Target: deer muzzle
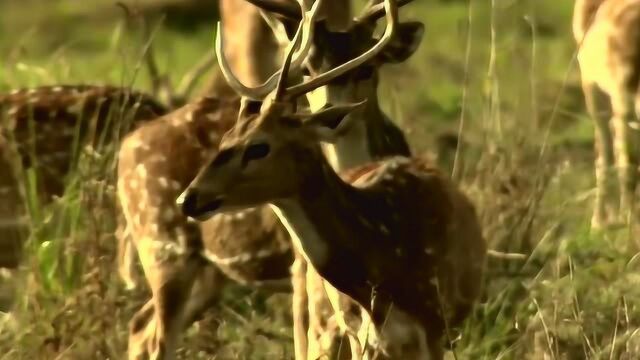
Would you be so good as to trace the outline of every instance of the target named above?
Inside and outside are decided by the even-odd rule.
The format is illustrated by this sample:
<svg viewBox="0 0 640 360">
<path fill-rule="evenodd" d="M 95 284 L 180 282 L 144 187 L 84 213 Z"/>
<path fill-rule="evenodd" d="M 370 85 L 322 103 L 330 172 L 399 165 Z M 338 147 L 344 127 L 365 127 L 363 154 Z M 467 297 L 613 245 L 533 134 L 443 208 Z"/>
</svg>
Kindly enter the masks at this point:
<svg viewBox="0 0 640 360">
<path fill-rule="evenodd" d="M 177 198 L 176 203 L 184 215 L 192 218 L 198 221 L 203 221 L 207 220 L 216 214 L 220 209 L 223 203 L 224 198 L 221 196 L 210 196 L 210 194 L 206 194 L 194 189 L 190 189 L 188 188 Z"/>
</svg>

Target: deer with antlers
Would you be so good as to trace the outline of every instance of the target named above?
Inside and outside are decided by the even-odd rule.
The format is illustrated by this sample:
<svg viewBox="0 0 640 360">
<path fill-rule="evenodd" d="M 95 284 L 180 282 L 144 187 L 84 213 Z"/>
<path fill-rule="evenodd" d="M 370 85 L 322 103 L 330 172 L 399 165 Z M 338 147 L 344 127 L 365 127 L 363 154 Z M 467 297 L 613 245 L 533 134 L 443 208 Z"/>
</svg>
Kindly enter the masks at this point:
<svg viewBox="0 0 640 360">
<path fill-rule="evenodd" d="M 349 115 L 361 119 L 333 145 L 325 146 L 324 150 L 334 170 L 341 171 L 388 156 L 396 155 L 411 156 L 410 151 L 403 134 L 386 116 L 380 109 L 377 99 L 378 76 L 377 70 L 382 64 L 403 62 L 416 50 L 422 38 L 424 26 L 418 22 L 398 23 L 398 30 L 380 54 L 370 59 L 367 63 L 307 95 L 312 110 L 316 111 L 326 104 L 352 102 L 369 99 L 363 109 Z M 335 312 L 332 316 L 337 322 L 341 332 L 354 334 L 361 323 L 360 314 L 348 297 L 341 294 L 329 283 L 322 281 L 312 267 L 297 265 L 292 269 L 294 280 L 294 300 L 307 296 L 309 314 L 307 354 L 299 354 L 300 358 L 317 358 L 321 355 L 334 353 L 338 349 L 347 353 L 339 338 L 335 341 L 335 328 L 329 331 L 331 321 L 327 320 L 325 301 L 329 298 Z M 314 24 L 313 49 L 304 70 L 309 75 L 325 72 L 365 52 L 378 40 L 373 35 L 377 20 L 384 15 L 382 5 L 370 2 L 359 17 L 352 21 L 348 17 L 346 26 L 343 18 L 333 23 L 320 21 Z M 290 21 L 296 22 L 293 11 L 283 6 L 277 7 L 262 1 L 248 0 L 255 4 Z M 360 344 L 350 335 L 349 344 L 353 358 L 359 358 Z M 222 72 L 231 84 L 235 84 L 231 71 L 222 65 Z M 236 90 L 242 93 L 244 88 L 236 86 Z M 223 54 L 218 53 L 218 58 L 224 60 Z M 402 1 L 403 6 L 410 1 Z"/>
<path fill-rule="evenodd" d="M 595 122 L 595 146 L 596 154 L 595 171 L 597 187 L 595 205 L 591 223 L 593 228 L 599 228 L 614 220 L 617 208 L 624 221 L 628 222 L 638 216 L 636 205 L 638 169 L 640 162 L 640 141 L 638 135 L 638 93 L 640 86 L 640 0 L 576 0 L 573 17 L 573 33 L 578 46 L 578 56 L 587 110 Z M 617 204 L 611 204 L 615 187 L 611 178 L 615 167 L 617 171 L 618 177 L 619 198 Z"/>
<path fill-rule="evenodd" d="M 358 57 L 298 85 L 286 86 L 293 49 L 288 52 L 276 88 L 260 101 L 259 112 L 241 114 L 233 128 L 221 141 L 220 150 L 177 201 L 185 215 L 204 221 L 216 214 L 269 203 L 287 228 L 297 249 L 321 276 L 364 308 L 374 324 L 379 349 L 392 358 L 426 358 L 443 359 L 442 342 L 447 326 L 455 326 L 466 317 L 480 293 L 486 247 L 473 205 L 444 175 L 420 158 L 394 157 L 370 163 L 340 178 L 323 155 L 319 142 L 334 142 L 353 125 L 349 112 L 361 110 L 364 103 L 335 105 L 310 113 L 295 112 L 295 99 L 363 65 L 382 50 L 397 29 L 397 4 L 392 0 L 384 0 L 387 23 L 384 35 L 373 47 Z"/>
</svg>

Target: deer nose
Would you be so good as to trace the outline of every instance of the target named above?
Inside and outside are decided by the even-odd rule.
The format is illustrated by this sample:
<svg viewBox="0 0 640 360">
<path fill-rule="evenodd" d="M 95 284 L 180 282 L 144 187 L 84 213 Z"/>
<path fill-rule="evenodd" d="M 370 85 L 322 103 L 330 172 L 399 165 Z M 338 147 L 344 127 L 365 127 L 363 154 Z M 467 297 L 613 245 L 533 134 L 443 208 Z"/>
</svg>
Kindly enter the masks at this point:
<svg viewBox="0 0 640 360">
<path fill-rule="evenodd" d="M 176 203 L 179 208 L 184 215 L 190 217 L 198 217 L 198 202 L 199 194 L 197 190 L 190 189 L 185 191 L 177 198 Z"/>
</svg>

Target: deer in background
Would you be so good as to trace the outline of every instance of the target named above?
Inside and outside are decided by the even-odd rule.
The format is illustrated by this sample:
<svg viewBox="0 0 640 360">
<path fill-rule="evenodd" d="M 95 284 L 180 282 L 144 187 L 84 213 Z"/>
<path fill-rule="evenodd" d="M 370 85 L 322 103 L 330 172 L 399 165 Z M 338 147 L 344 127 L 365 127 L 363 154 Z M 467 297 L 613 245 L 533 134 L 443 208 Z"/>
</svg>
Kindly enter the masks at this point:
<svg viewBox="0 0 640 360">
<path fill-rule="evenodd" d="M 638 92 L 640 88 L 640 0 L 576 0 L 573 17 L 573 33 L 578 46 L 578 56 L 587 110 L 595 122 L 595 149 L 596 153 L 595 172 L 597 189 L 594 209 L 591 224 L 593 228 L 599 228 L 613 222 L 618 212 L 624 221 L 637 223 L 636 197 L 640 156 L 640 146 L 638 118 Z M 611 178 L 615 167 L 617 171 L 619 196 L 617 203 L 612 204 L 615 187 Z"/>
<path fill-rule="evenodd" d="M 48 204 L 53 197 L 62 195 L 68 175 L 77 167 L 77 154 L 89 147 L 96 149 L 116 141 L 131 128 L 167 112 L 166 108 L 148 95 L 128 89 L 109 86 L 68 85 L 64 86 L 45 86 L 28 89 L 19 89 L 0 95 L 0 114 L 2 121 L 0 125 L 0 159 L 3 170 L 0 183 L 0 267 L 16 268 L 21 256 L 22 246 L 29 234 L 30 224 L 22 173 L 26 169 L 33 168 L 37 175 L 36 194 L 41 204 Z"/>
<path fill-rule="evenodd" d="M 152 95 L 125 87 L 105 85 L 56 85 L 17 89 L 0 95 L 0 161 L 5 171 L 0 179 L 0 267 L 12 269 L 18 266 L 24 242 L 28 237 L 30 224 L 25 191 L 22 184 L 24 180 L 23 171 L 32 168 L 37 172 L 36 195 L 40 204 L 48 204 L 54 196 L 61 196 L 65 189 L 68 176 L 77 168 L 78 155 L 90 145 L 92 151 L 102 151 L 115 146 L 124 135 L 141 124 L 165 114 L 173 107 L 184 103 L 194 89 L 196 83 L 204 74 L 204 68 L 213 66 L 215 59 L 211 56 L 203 60 L 183 77 L 182 90 L 173 92 L 167 78 L 159 74 L 151 47 L 145 57 L 154 84 Z M 237 98 L 222 80 L 204 89 L 204 93 L 214 93 Z"/>
<path fill-rule="evenodd" d="M 86 150 L 102 153 L 115 147 L 123 136 L 143 123 L 165 114 L 171 109 L 184 105 L 196 88 L 198 82 L 216 63 L 213 54 L 209 53 L 182 77 L 179 88 L 174 89 L 167 75 L 159 72 L 151 42 L 143 55 L 151 80 L 152 92 L 148 94 L 123 86 L 76 84 L 44 86 L 16 89 L 0 95 L 0 162 L 5 171 L 0 178 L 0 268 L 14 269 L 18 267 L 24 243 L 29 235 L 30 221 L 25 192 L 23 170 L 36 170 L 36 194 L 39 204 L 46 205 L 56 196 L 61 196 L 65 190 L 68 175 L 75 173 L 78 160 L 76 156 Z M 210 84 L 202 89 L 202 93 L 230 98 L 237 98 L 232 89 L 227 86 L 225 81 L 214 76 Z M 127 11 L 129 23 L 142 18 L 125 6 L 120 4 Z M 145 42 L 150 39 L 150 31 L 146 22 L 142 21 Z"/>
<path fill-rule="evenodd" d="M 159 72 L 153 48 L 150 43 L 143 57 L 152 82 L 152 93 L 148 94 L 122 86 L 78 84 L 56 85 L 17 89 L 0 95 L 0 113 L 3 117 L 0 125 L 4 138 L 0 146 L 0 154 L 5 168 L 9 169 L 1 179 L 0 192 L 2 206 L 0 210 L 1 226 L 0 233 L 5 233 L 0 238 L 0 267 L 16 268 L 23 242 L 28 236 L 29 219 L 24 191 L 20 191 L 23 171 L 33 167 L 37 172 L 37 195 L 41 204 L 48 204 L 52 197 L 62 195 L 67 177 L 75 169 L 74 156 L 89 144 L 95 152 L 98 139 L 104 147 L 113 146 L 128 132 L 145 122 L 166 114 L 171 109 L 184 105 L 195 89 L 198 82 L 215 64 L 215 59 L 210 53 L 183 76 L 178 89 L 174 89 L 167 76 Z M 238 98 L 223 80 L 214 78 L 212 83 L 204 88 L 203 93 Z M 119 4 L 128 14 L 128 20 L 142 19 L 126 6 Z M 143 34 L 150 39 L 150 29 L 143 20 Z M 77 147 L 72 146 L 77 139 Z"/>
<path fill-rule="evenodd" d="M 394 0 L 386 0 L 384 6 L 388 23 L 383 36 L 370 50 L 348 62 L 301 84 L 285 86 L 293 49 L 287 54 L 277 86 L 260 104 L 260 112 L 241 113 L 238 121 L 222 140 L 219 152 L 200 173 L 178 200 L 184 214 L 202 221 L 216 214 L 269 203 L 286 226 L 297 248 L 320 275 L 366 310 L 374 325 L 378 348 L 393 358 L 443 359 L 442 342 L 447 326 L 455 326 L 467 316 L 480 291 L 486 247 L 473 205 L 447 178 L 421 158 L 394 157 L 365 165 L 342 178 L 333 170 L 319 146 L 319 142 L 333 142 L 349 129 L 355 119 L 346 115 L 362 107 L 363 103 L 329 106 L 318 112 L 302 113 L 295 111 L 295 99 L 361 66 L 379 53 L 393 36 L 397 28 L 397 8 Z"/>
</svg>

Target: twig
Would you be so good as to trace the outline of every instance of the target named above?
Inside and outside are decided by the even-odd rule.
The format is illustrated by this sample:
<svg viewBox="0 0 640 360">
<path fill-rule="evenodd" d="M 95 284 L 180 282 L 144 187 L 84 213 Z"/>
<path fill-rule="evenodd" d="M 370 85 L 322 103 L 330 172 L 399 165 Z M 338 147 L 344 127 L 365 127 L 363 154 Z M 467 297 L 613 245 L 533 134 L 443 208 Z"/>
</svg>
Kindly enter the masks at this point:
<svg viewBox="0 0 640 360">
<path fill-rule="evenodd" d="M 178 94 L 185 99 L 189 97 L 194 90 L 198 81 L 213 67 L 216 65 L 216 60 L 215 53 L 209 51 L 188 73 L 184 75 L 178 87 Z"/>
<path fill-rule="evenodd" d="M 487 251 L 487 256 L 498 259 L 507 260 L 509 260 L 526 261 L 528 257 L 527 255 L 519 253 L 513 253 L 501 252 L 496 250 L 492 250 L 490 249 L 488 250 Z"/>
</svg>

